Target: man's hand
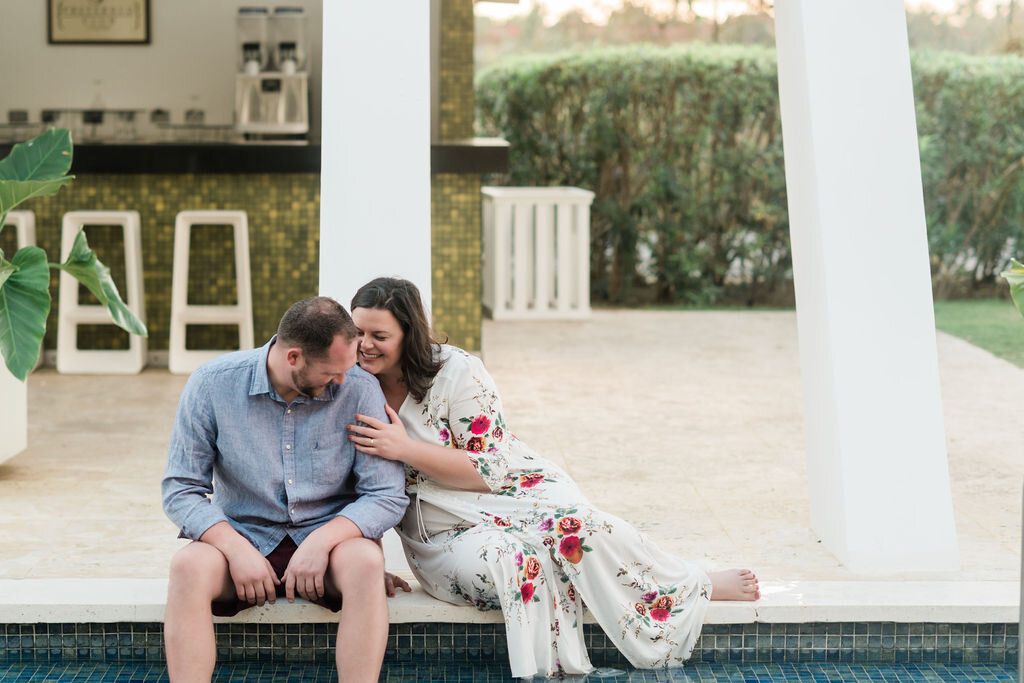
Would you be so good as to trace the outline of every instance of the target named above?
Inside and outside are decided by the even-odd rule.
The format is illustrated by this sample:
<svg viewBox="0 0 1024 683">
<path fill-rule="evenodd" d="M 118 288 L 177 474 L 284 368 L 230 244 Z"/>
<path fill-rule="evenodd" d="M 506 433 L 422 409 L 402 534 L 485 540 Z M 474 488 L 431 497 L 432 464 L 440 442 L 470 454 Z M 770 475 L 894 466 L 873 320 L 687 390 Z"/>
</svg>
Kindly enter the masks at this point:
<svg viewBox="0 0 1024 683">
<path fill-rule="evenodd" d="M 328 557 L 333 546 L 327 546 L 319 542 L 319 538 L 315 532 L 302 542 L 292 556 L 284 574 L 285 593 L 288 602 L 294 602 L 296 593 L 302 598 L 312 602 L 325 596 L 325 575 L 328 565 Z"/>
<path fill-rule="evenodd" d="M 384 572 L 386 595 L 393 598 L 396 594 L 396 588 L 399 588 L 405 592 L 411 592 L 411 585 L 401 577 L 386 571 Z"/>
<path fill-rule="evenodd" d="M 225 555 L 228 561 L 228 568 L 239 600 L 245 601 L 261 606 L 267 601 L 274 604 L 276 597 L 276 591 L 275 586 L 281 584 L 270 563 L 256 548 L 246 542 L 237 546 L 231 553 Z"/>
</svg>

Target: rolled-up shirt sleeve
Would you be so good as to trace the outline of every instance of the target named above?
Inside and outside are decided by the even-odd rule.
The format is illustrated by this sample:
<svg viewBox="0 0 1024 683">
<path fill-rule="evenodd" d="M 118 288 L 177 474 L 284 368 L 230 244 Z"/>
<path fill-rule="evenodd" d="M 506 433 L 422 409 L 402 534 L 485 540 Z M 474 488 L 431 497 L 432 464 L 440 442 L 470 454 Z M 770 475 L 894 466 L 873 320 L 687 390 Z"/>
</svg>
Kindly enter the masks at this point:
<svg viewBox="0 0 1024 683">
<path fill-rule="evenodd" d="M 377 539 L 400 521 L 409 503 L 405 490 L 405 480 L 404 465 L 400 462 L 362 453 L 355 450 L 353 472 L 356 478 L 355 491 L 359 497 L 344 507 L 338 514 L 347 518 L 355 524 L 365 538 Z M 379 391 L 361 391 L 357 413 L 390 422 L 384 409 L 385 401 L 383 394 Z"/>
<path fill-rule="evenodd" d="M 215 422 L 205 386 L 207 375 L 200 370 L 190 377 L 181 395 L 170 443 L 166 470 L 162 483 L 162 497 L 165 514 L 180 528 L 182 536 L 196 541 L 214 524 L 228 519 L 223 510 L 208 497 L 213 492 L 213 468 L 217 455 Z"/>
</svg>

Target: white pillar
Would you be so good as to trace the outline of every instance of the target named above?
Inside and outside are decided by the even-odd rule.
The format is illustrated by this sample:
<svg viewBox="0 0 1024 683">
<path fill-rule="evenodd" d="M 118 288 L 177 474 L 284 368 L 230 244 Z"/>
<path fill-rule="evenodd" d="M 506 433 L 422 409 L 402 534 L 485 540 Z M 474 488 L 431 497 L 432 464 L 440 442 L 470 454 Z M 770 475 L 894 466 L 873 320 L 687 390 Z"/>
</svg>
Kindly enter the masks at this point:
<svg viewBox="0 0 1024 683">
<path fill-rule="evenodd" d="M 18 380 L 9 372 L 1 356 L 0 359 L 0 414 L 0 463 L 24 450 L 27 446 L 27 380 L 23 382 Z"/>
<path fill-rule="evenodd" d="M 415 281 L 428 305 L 430 301 L 430 3 L 407 3 L 399 11 L 389 2 L 323 2 L 322 128 L 319 293 L 336 298 L 347 307 L 357 288 L 375 276 L 399 276 Z"/>
<path fill-rule="evenodd" d="M 942 418 L 924 211 L 904 3 L 887 0 L 781 0 L 776 3 L 776 34 L 786 173 L 796 289 L 812 526 L 828 548 L 853 570 L 862 573 L 949 571 L 959 567 Z"/>
</svg>

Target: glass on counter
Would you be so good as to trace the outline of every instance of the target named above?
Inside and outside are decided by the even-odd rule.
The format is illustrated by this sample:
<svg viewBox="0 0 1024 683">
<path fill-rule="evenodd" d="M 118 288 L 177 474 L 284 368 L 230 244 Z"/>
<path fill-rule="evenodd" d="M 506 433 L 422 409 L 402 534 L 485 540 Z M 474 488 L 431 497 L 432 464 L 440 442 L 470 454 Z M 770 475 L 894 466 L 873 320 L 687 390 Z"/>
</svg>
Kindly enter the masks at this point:
<svg viewBox="0 0 1024 683">
<path fill-rule="evenodd" d="M 27 110 L 21 109 L 12 109 L 7 112 L 7 122 L 0 125 L 0 142 L 7 143 L 15 143 L 24 141 L 36 136 L 44 130 L 39 122 L 31 121 Z"/>
</svg>

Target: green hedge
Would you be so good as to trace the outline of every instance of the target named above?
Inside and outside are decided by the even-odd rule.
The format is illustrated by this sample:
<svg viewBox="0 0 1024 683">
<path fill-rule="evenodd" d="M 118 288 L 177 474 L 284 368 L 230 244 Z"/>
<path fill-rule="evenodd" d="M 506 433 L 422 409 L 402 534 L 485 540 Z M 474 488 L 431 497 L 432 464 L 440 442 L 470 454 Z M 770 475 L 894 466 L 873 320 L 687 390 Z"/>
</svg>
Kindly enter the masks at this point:
<svg viewBox="0 0 1024 683">
<path fill-rule="evenodd" d="M 926 211 L 934 278 L 939 296 L 956 292 L 966 285 L 991 284 L 1024 243 L 1024 67 L 1024 59 L 1013 56 L 976 57 L 948 54 L 915 54 L 912 62 Z"/>
<path fill-rule="evenodd" d="M 496 182 L 514 185 L 574 185 L 594 190 L 591 261 L 594 298 L 630 303 L 651 292 L 661 301 L 712 302 L 726 295 L 754 304 L 790 296 L 791 260 L 774 51 L 759 48 L 696 46 L 665 48 L 635 46 L 510 60 L 481 73 L 476 84 L 477 123 L 481 134 L 502 136 L 511 142 L 510 172 Z M 1024 140 L 1020 128 L 1024 111 L 1024 60 L 1013 57 L 986 58 L 915 54 L 913 64 L 929 234 L 936 282 L 992 282 L 1019 237 L 1024 199 L 1021 175 Z"/>
</svg>

